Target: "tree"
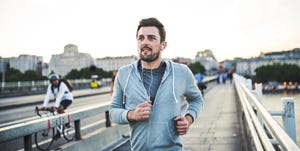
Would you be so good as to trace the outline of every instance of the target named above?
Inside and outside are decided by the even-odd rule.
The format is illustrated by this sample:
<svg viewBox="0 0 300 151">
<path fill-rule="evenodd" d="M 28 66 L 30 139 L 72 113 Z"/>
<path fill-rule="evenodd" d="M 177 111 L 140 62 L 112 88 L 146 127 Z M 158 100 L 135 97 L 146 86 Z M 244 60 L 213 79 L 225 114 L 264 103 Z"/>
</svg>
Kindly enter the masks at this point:
<svg viewBox="0 0 300 151">
<path fill-rule="evenodd" d="M 80 79 L 81 75 L 79 71 L 76 69 L 72 69 L 66 76 L 66 78 L 71 79 Z"/>
<path fill-rule="evenodd" d="M 39 75 L 37 71 L 32 70 L 29 70 L 25 71 L 25 73 L 21 76 L 23 77 L 22 80 L 28 81 L 43 80 L 48 79 L 45 77 L 41 77 L 43 76 Z"/>
<path fill-rule="evenodd" d="M 20 70 L 12 68 L 9 68 L 6 72 L 6 82 L 11 82 L 20 81 L 21 78 L 22 80 L 22 74 Z"/>
<path fill-rule="evenodd" d="M 107 72 L 102 69 L 103 68 L 97 68 L 96 66 L 92 66 L 90 67 L 83 68 L 80 70 L 73 69 L 65 76 L 69 79 L 87 79 L 91 78 L 91 75 L 97 75 L 102 78 L 105 77 L 103 78 L 111 77 L 112 72 L 111 71 Z"/>
<path fill-rule="evenodd" d="M 256 74 L 255 79 L 255 81 L 260 82 L 264 82 L 273 81 L 282 82 L 287 81 L 300 82 L 300 67 L 296 65 L 292 64 L 273 64 L 275 65 L 270 65 L 262 66 L 256 69 L 255 70 Z"/>
<path fill-rule="evenodd" d="M 18 69 L 8 68 L 5 73 L 5 81 L 8 82 L 24 81 L 28 81 L 45 80 L 49 78 L 46 76 L 40 76 L 42 75 L 38 74 L 38 71 L 32 70 L 28 70 L 23 73 L 19 70 Z M 112 73 L 112 71 L 105 71 L 101 68 L 98 68 L 94 66 L 92 70 L 91 69 L 90 67 L 83 68 L 79 71 L 76 69 L 72 69 L 65 77 L 69 79 L 87 79 L 91 78 L 91 75 L 98 75 L 99 77 L 106 78 L 111 77 Z M 52 71 L 51 72 L 49 75 L 54 73 L 56 72 Z M 3 74 L 1 72 L 0 77 L 1 79 Z"/>
<path fill-rule="evenodd" d="M 199 62 L 198 61 L 194 63 L 192 63 L 188 66 L 191 70 L 193 73 L 194 74 L 199 73 L 199 72 L 203 74 L 205 74 L 206 70 L 204 66 Z"/>
</svg>

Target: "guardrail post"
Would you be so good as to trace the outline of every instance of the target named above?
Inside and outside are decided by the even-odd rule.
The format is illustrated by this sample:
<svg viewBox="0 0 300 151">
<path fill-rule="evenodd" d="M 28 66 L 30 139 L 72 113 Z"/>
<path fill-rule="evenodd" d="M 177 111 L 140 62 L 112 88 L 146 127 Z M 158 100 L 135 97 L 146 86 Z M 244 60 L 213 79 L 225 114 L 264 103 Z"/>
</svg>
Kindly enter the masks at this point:
<svg viewBox="0 0 300 151">
<path fill-rule="evenodd" d="M 106 121 L 106 127 L 111 127 L 111 122 L 109 116 L 109 111 L 105 111 Z"/>
<path fill-rule="evenodd" d="M 257 96 L 258 99 L 261 103 L 262 101 L 262 84 L 260 83 L 255 85 L 255 89 Z"/>
<path fill-rule="evenodd" d="M 294 104 L 294 102 L 292 98 L 285 98 L 281 99 L 283 100 L 284 109 L 284 113 L 282 117 L 283 122 L 283 126 L 285 130 L 287 133 L 295 143 L 297 142 L 296 139 L 295 117 Z"/>
<path fill-rule="evenodd" d="M 5 84 L 5 82 L 3 80 L 1 86 L 1 91 L 4 92 Z"/>
<path fill-rule="evenodd" d="M 250 89 L 248 90 L 252 91 L 252 87 L 253 89 L 252 84 L 252 80 L 251 79 L 247 79 L 246 82 L 246 86 Z"/>
<path fill-rule="evenodd" d="M 75 129 L 75 140 L 81 140 L 82 139 L 80 129 L 80 120 L 76 120 L 74 121 Z"/>
<path fill-rule="evenodd" d="M 17 84 L 18 85 L 18 89 L 21 89 L 21 82 L 19 80 Z"/>
<path fill-rule="evenodd" d="M 32 151 L 32 135 L 28 135 L 24 136 L 24 150 L 27 151 Z"/>
<path fill-rule="evenodd" d="M 263 104 L 262 101 L 262 84 L 260 83 L 255 85 L 255 90 L 258 101 L 262 104 Z M 264 123 L 261 115 L 258 111 L 256 114 L 257 114 L 258 119 L 260 122 L 263 127 L 264 125 Z"/>
</svg>

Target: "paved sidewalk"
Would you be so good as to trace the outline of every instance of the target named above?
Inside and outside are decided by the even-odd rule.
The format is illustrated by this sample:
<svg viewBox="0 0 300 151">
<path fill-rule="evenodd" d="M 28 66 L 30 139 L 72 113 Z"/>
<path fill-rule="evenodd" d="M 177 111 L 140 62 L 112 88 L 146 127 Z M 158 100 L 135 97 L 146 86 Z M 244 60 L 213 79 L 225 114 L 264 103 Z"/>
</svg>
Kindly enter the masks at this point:
<svg viewBox="0 0 300 151">
<path fill-rule="evenodd" d="M 228 83 L 226 84 L 218 85 L 205 94 L 204 98 L 205 102 L 203 107 L 197 118 L 191 127 L 189 133 L 183 136 L 184 148 L 185 151 L 241 151 L 240 127 L 238 121 L 237 108 L 234 96 L 234 90 L 233 85 Z"/>
</svg>

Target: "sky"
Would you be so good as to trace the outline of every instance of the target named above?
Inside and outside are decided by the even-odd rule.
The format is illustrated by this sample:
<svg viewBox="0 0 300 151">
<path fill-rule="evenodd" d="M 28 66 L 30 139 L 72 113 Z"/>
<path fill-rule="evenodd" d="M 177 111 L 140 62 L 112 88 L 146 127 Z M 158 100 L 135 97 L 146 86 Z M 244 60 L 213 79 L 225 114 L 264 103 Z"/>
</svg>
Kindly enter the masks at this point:
<svg viewBox="0 0 300 151">
<path fill-rule="evenodd" d="M 183 57 L 193 59 L 198 51 L 202 51 L 208 49 L 212 50 L 218 61 L 239 57 L 248 58 L 257 56 L 262 52 L 286 51 L 295 48 L 300 48 L 300 0 L 183 0 L 118 0 L 0 0 L 0 56 L 5 58 L 8 57 L 17 57 L 22 54 L 42 56 L 45 62 L 49 62 L 53 54 L 59 54 L 63 53 L 64 46 L 68 44 L 73 44 L 77 45 L 80 53 L 89 53 L 95 58 L 101 58 L 109 56 L 122 56 L 137 55 L 136 42 L 135 36 L 138 23 L 141 19 L 151 17 L 156 17 L 164 24 L 167 34 L 166 40 L 168 44 L 162 55 L 165 58 Z"/>
</svg>

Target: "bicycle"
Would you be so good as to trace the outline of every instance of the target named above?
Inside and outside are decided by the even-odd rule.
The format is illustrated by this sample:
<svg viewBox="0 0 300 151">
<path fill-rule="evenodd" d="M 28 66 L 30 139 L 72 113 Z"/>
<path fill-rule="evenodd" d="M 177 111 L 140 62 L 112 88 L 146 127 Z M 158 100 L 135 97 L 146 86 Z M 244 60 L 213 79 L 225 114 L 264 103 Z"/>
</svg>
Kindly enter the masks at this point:
<svg viewBox="0 0 300 151">
<path fill-rule="evenodd" d="M 51 128 L 39 131 L 40 132 L 35 133 L 34 138 L 34 139 L 36 146 L 39 150 L 44 150 L 42 151 L 48 150 L 50 149 L 54 141 L 61 137 L 61 133 L 62 134 L 65 140 L 68 141 L 68 142 L 73 140 L 74 136 L 74 128 L 69 123 L 67 128 L 65 124 L 63 124 L 56 127 Z M 44 115 L 48 116 L 47 117 L 51 116 L 55 116 L 56 112 L 54 112 L 53 106 L 52 108 L 38 109 L 38 107 L 36 107 L 35 110 L 37 115 L 41 117 L 43 117 L 42 116 L 39 111 L 43 111 Z"/>
</svg>

